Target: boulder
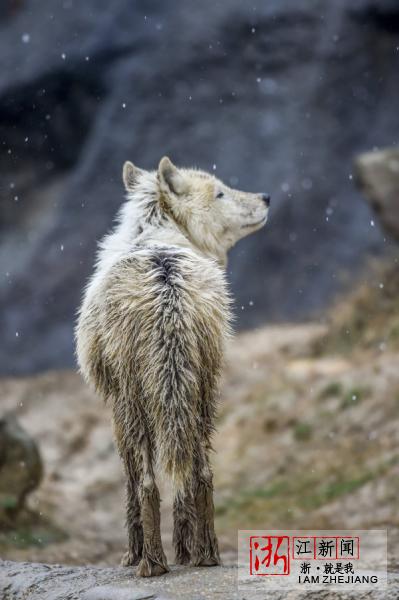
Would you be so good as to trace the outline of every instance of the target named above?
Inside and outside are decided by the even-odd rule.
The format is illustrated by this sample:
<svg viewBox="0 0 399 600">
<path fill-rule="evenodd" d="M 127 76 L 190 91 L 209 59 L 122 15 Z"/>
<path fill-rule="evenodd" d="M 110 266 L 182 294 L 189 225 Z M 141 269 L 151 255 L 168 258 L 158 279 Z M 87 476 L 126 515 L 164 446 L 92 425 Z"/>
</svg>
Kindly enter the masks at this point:
<svg viewBox="0 0 399 600">
<path fill-rule="evenodd" d="M 39 485 L 43 472 L 42 462 L 37 444 L 18 423 L 14 416 L 5 416 L 0 419 L 0 525 L 6 526 L 11 525 L 24 505 L 27 495 Z"/>
<path fill-rule="evenodd" d="M 382 226 L 390 236 L 399 242 L 399 148 L 386 149 L 386 150 L 364 153 L 357 158 L 355 163 L 356 169 L 356 179 L 361 190 L 376 213 Z"/>
</svg>

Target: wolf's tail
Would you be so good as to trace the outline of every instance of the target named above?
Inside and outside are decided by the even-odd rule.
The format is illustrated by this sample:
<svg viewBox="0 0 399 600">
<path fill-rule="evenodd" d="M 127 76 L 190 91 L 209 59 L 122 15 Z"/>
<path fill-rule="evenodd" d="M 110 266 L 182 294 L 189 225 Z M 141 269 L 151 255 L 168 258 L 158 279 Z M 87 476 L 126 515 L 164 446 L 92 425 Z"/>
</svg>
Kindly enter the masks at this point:
<svg viewBox="0 0 399 600">
<path fill-rule="evenodd" d="M 178 485 L 185 481 L 192 469 L 199 443 L 210 436 L 213 425 L 215 409 L 214 390 L 221 363 L 223 332 L 229 328 L 226 322 L 227 307 L 222 303 L 226 296 L 219 272 L 204 275 L 204 282 L 198 282 L 198 264 L 190 265 L 190 257 L 179 252 L 159 251 L 152 256 L 151 277 L 157 291 L 153 298 L 154 303 L 151 324 L 147 324 L 146 344 L 149 344 L 151 360 L 146 371 L 142 373 L 144 390 L 152 390 L 147 400 L 148 412 L 154 434 L 158 460 L 166 471 Z"/>
<path fill-rule="evenodd" d="M 158 288 L 149 334 L 150 354 L 153 358 L 152 364 L 148 365 L 147 373 L 143 373 L 144 381 L 143 390 L 151 390 L 151 397 L 147 399 L 152 430 L 156 436 L 155 443 L 158 459 L 167 473 L 178 483 L 184 481 L 192 468 L 194 454 L 198 446 L 200 431 L 201 375 L 201 358 L 199 333 L 194 313 L 186 287 L 187 283 L 182 276 L 182 258 L 178 255 L 159 251 L 153 258 L 153 276 Z"/>
</svg>

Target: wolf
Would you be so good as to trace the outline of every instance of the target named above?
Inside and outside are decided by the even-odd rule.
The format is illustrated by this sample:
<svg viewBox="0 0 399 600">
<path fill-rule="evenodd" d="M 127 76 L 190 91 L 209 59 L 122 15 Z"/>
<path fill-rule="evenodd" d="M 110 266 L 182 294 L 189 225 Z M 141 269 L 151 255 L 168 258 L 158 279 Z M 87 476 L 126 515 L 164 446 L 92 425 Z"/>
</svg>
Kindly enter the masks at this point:
<svg viewBox="0 0 399 600">
<path fill-rule="evenodd" d="M 270 198 L 266 193 L 247 193 L 230 188 L 213 175 L 200 170 L 177 168 L 168 157 L 163 157 L 156 171 L 145 171 L 128 162 L 123 165 L 123 180 L 128 199 L 120 210 L 116 228 L 101 241 L 94 273 L 86 287 L 76 329 L 77 358 L 83 376 L 112 408 L 114 434 L 126 475 L 128 549 L 122 560 L 123 565 L 137 565 L 138 576 L 156 576 L 169 571 L 160 535 L 160 497 L 155 476 L 158 467 L 174 481 L 173 540 L 177 563 L 208 566 L 221 564 L 214 526 L 213 479 L 210 461 L 211 439 L 215 426 L 218 381 L 221 369 L 225 344 L 231 333 L 231 302 L 225 276 L 228 250 L 240 239 L 264 226 L 268 217 Z"/>
</svg>

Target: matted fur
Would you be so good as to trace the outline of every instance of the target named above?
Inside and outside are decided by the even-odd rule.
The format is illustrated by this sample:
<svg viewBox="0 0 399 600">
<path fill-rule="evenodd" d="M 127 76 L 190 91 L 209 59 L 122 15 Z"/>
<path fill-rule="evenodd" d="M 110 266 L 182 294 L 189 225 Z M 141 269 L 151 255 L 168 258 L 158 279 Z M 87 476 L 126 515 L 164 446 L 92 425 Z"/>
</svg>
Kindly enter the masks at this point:
<svg viewBox="0 0 399 600">
<path fill-rule="evenodd" d="M 134 449 L 137 442 L 135 434 L 140 428 L 148 433 L 156 449 L 155 455 L 177 482 L 181 482 L 190 469 L 193 455 L 214 414 L 214 391 L 221 364 L 223 343 L 228 331 L 228 298 L 223 275 L 219 267 L 183 249 L 160 246 L 152 249 L 137 249 L 110 268 L 107 278 L 95 303 L 87 307 L 89 318 L 80 320 L 80 338 L 85 341 L 83 348 L 78 345 L 81 364 L 85 374 L 104 398 L 111 400 L 114 413 L 116 438 L 121 453 Z"/>
<path fill-rule="evenodd" d="M 258 196 L 231 190 L 206 173 L 190 170 L 178 170 L 164 158 L 157 173 L 142 171 L 127 162 L 123 173 L 129 201 L 121 208 L 118 226 L 101 243 L 95 272 L 86 289 L 76 331 L 78 361 L 84 377 L 112 407 L 115 437 L 125 468 L 128 483 L 127 501 L 129 548 L 124 564 L 135 564 L 140 560 L 139 575 L 158 575 L 167 569 L 159 533 L 159 496 L 154 477 L 154 465 L 157 461 L 173 479 L 176 487 L 174 540 L 178 562 L 200 564 L 218 564 L 219 557 L 213 526 L 212 474 L 209 462 L 209 454 L 216 410 L 216 393 L 225 343 L 230 333 L 230 301 L 224 273 L 226 251 L 237 238 L 249 233 L 245 219 L 263 216 L 265 209 Z M 230 202 L 234 220 L 224 206 L 211 205 L 222 185 Z M 219 224 L 212 210 L 221 213 Z"/>
</svg>

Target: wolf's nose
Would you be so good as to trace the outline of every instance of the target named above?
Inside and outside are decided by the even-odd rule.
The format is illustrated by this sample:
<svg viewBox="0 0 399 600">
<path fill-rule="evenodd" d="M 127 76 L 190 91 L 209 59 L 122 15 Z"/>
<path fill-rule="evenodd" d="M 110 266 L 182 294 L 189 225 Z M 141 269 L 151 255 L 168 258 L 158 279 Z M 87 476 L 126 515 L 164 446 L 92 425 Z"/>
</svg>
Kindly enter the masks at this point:
<svg viewBox="0 0 399 600">
<path fill-rule="evenodd" d="M 266 193 L 261 194 L 263 202 L 266 204 L 267 207 L 271 206 L 270 205 L 270 195 Z"/>
</svg>

